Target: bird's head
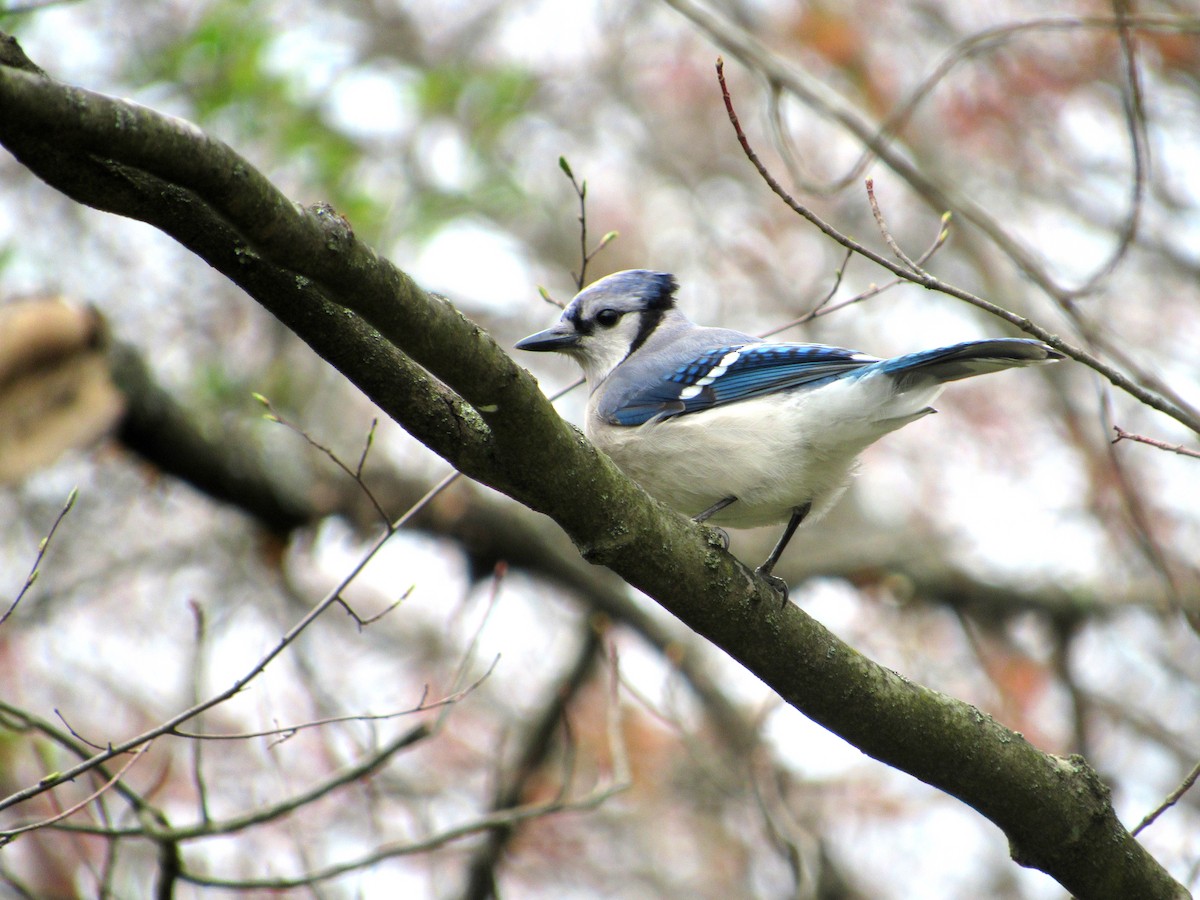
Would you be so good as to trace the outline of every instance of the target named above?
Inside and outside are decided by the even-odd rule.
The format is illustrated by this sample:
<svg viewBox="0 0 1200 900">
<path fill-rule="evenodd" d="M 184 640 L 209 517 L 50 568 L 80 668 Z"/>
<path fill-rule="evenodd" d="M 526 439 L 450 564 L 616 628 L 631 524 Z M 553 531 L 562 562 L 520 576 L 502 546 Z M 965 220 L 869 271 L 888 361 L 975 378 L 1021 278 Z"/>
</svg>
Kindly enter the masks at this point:
<svg viewBox="0 0 1200 900">
<path fill-rule="evenodd" d="M 579 363 L 589 384 L 593 387 L 645 342 L 675 305 L 674 295 L 677 285 L 673 275 L 645 270 L 629 270 L 612 274 L 593 283 L 576 295 L 553 326 L 523 339 L 515 345 L 517 349 L 533 351 L 557 351 L 570 355 Z"/>
</svg>

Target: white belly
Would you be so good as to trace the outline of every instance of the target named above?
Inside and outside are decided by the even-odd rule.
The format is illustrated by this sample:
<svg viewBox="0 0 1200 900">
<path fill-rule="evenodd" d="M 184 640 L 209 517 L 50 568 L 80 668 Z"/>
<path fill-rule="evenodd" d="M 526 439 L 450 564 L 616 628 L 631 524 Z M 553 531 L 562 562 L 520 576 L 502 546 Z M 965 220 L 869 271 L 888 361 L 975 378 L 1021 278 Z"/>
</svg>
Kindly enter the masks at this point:
<svg viewBox="0 0 1200 900">
<path fill-rule="evenodd" d="M 588 415 L 588 437 L 654 497 L 686 515 L 695 516 L 727 497 L 738 500 L 711 518 L 710 522 L 744 529 L 786 521 L 796 507 L 811 504 L 810 521 L 827 511 L 846 488 L 862 450 L 879 437 L 927 413 L 933 392 L 905 397 L 903 404 L 887 390 L 877 397 L 860 382 L 835 382 L 817 389 L 744 401 L 636 427 L 596 426 L 594 416 Z"/>
</svg>

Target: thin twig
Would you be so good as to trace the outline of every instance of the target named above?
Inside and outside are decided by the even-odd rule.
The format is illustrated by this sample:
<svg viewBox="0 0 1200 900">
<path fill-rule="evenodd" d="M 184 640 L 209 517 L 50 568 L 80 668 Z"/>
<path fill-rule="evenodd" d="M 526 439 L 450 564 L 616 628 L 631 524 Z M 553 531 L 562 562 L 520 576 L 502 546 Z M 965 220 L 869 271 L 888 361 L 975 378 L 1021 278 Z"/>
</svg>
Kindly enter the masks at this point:
<svg viewBox="0 0 1200 900">
<path fill-rule="evenodd" d="M 1116 444 L 1123 440 L 1128 440 L 1152 446 L 1165 451 L 1193 458 L 1200 459 L 1200 452 L 1186 447 L 1181 444 L 1172 444 L 1146 436 L 1129 432 L 1118 426 L 1112 426 L 1116 436 L 1111 443 Z"/>
<path fill-rule="evenodd" d="M 1113 483 L 1123 504 L 1128 523 L 1128 532 L 1147 562 L 1160 575 L 1172 602 L 1177 606 L 1182 604 L 1184 593 L 1171 561 L 1172 555 L 1168 546 L 1158 535 L 1157 518 L 1149 507 L 1146 500 L 1138 489 L 1128 469 L 1128 460 L 1110 443 L 1105 448 Z M 1097 384 L 1100 423 L 1111 423 L 1113 419 L 1111 393 Z"/>
<path fill-rule="evenodd" d="M 580 255 L 581 259 L 579 271 L 575 277 L 577 290 L 581 290 L 586 282 L 586 271 L 589 259 L 587 241 L 586 193 L 587 189 L 586 180 L 581 183 L 577 181 L 564 156 L 559 158 L 560 166 L 567 176 L 576 192 L 578 198 L 580 210 L 578 217 L 580 228 Z"/>
<path fill-rule="evenodd" d="M 609 640 L 607 653 L 610 664 L 609 679 L 609 692 L 607 710 L 607 734 L 612 764 L 612 772 L 611 777 L 616 784 L 632 783 L 632 772 L 629 759 L 628 748 L 623 736 L 620 697 L 621 676 L 619 662 L 619 654 L 615 643 Z"/>
<path fill-rule="evenodd" d="M 59 729 L 54 723 L 7 703 L 0 699 L 0 713 L 4 717 L 0 722 L 6 730 L 19 732 L 36 731 L 74 756 L 82 760 L 88 759 L 91 753 L 92 747 L 83 742 L 73 731 L 65 732 Z M 119 781 L 116 785 L 116 792 L 134 809 L 141 813 L 152 810 L 150 805 L 138 794 Z M 101 764 L 96 770 L 101 778 L 109 778 L 108 770 Z"/>
<path fill-rule="evenodd" d="M 846 250 L 841 263 L 835 271 L 833 281 L 829 289 L 824 296 L 817 301 L 811 308 L 808 314 L 810 318 L 814 318 L 833 300 L 841 286 L 848 265 L 853 256 L 852 251 Z"/>
<path fill-rule="evenodd" d="M 353 468 L 346 463 L 330 448 L 319 442 L 298 425 L 283 417 L 273 406 L 270 400 L 262 394 L 252 392 L 252 397 L 268 410 L 263 417 L 268 421 L 282 425 L 301 437 L 304 441 L 324 455 L 338 468 L 353 480 L 374 508 L 381 521 L 386 527 L 391 528 L 390 518 L 362 477 L 362 471 L 373 442 L 374 436 L 378 422 L 377 418 L 373 419 L 357 464 Z"/>
<path fill-rule="evenodd" d="M 848 300 L 829 306 L 832 300 L 842 284 L 847 266 L 853 255 L 853 251 L 847 249 L 841 263 L 835 271 L 833 281 L 829 289 L 824 296 L 814 303 L 808 311 L 800 316 L 763 332 L 759 333 L 760 338 L 769 337 L 791 328 L 804 324 L 822 315 L 866 298 L 864 293 Z"/>
<path fill-rule="evenodd" d="M 1059 302 L 1078 293 L 1055 282 L 1043 261 L 1010 235 L 1003 225 L 967 196 L 953 194 L 952 190 L 923 171 L 889 145 L 917 108 L 958 64 L 1007 45 L 1019 33 L 1126 28 L 1173 34 L 1193 34 L 1200 30 L 1200 22 L 1188 17 L 1156 16 L 1062 16 L 1026 20 L 989 29 L 965 38 L 952 49 L 881 127 L 870 122 L 846 101 L 825 86 L 796 72 L 739 24 L 727 17 L 720 17 L 688 0 L 665 0 L 707 33 L 715 42 L 764 77 L 773 90 L 785 90 L 850 132 L 866 149 L 846 175 L 828 187 L 813 192 L 832 194 L 858 179 L 872 160 L 878 157 L 931 204 L 944 209 L 952 208 L 982 230 L 998 248 L 1049 295 Z"/>
<path fill-rule="evenodd" d="M 508 571 L 507 562 L 499 561 L 495 565 L 487 603 L 484 613 L 471 638 L 450 683 L 451 693 L 459 691 L 466 677 L 466 672 L 474 660 L 475 654 L 484 629 L 488 622 L 498 603 L 501 587 Z M 452 707 L 446 706 L 437 720 L 437 727 L 441 726 Z M 498 657 L 491 665 L 495 666 Z"/>
<path fill-rule="evenodd" d="M 176 729 L 172 733 L 177 736 L 200 741 L 239 741 L 264 737 L 280 736 L 289 737 L 301 731 L 346 722 L 384 721 L 444 707 L 458 703 L 477 689 L 494 671 L 500 659 L 498 654 L 487 669 L 470 684 L 437 700 L 427 701 L 428 685 L 424 688 L 422 697 L 418 704 L 408 709 L 379 714 L 363 713 L 333 716 L 292 725 L 288 725 L 261 731 L 231 733 L 202 733 Z"/>
<path fill-rule="evenodd" d="M 767 836 L 787 865 L 793 880 L 793 896 L 803 896 L 800 887 L 805 883 L 805 870 L 802 849 L 797 841 L 786 833 L 777 816 L 770 810 L 758 769 L 763 767 L 754 765 L 756 761 L 752 756 L 746 767 L 749 784 Z M 772 797 L 782 816 L 788 813 L 788 805 L 782 798 L 779 770 L 770 766 Z M 797 831 L 796 823 L 789 820 L 790 831 Z"/>
<path fill-rule="evenodd" d="M 368 617 L 363 617 L 342 597 L 338 597 L 338 602 L 344 610 L 355 622 L 360 632 L 365 628 L 377 622 L 392 612 L 411 596 L 415 589 L 415 585 L 410 585 L 401 596 L 376 614 Z"/>
<path fill-rule="evenodd" d="M 1108 271 L 1108 261 L 1076 288 L 1061 285 L 1049 272 L 1046 260 L 1015 239 L 999 221 L 965 195 L 956 193 L 891 148 L 891 140 L 922 100 L 959 63 L 981 53 L 1002 47 L 1019 34 L 1034 31 L 1071 31 L 1079 29 L 1136 29 L 1172 34 L 1193 34 L 1200 31 L 1200 21 L 1182 17 L 1059 17 L 1029 20 L 984 31 L 966 38 L 951 51 L 888 122 L 877 128 L 833 92 L 794 71 L 735 22 L 721 19 L 686 0 L 665 0 L 765 79 L 773 91 L 786 90 L 857 137 L 867 150 L 846 177 L 830 188 L 815 191 L 827 195 L 851 183 L 873 158 L 879 158 L 931 205 L 956 211 L 977 227 L 1066 313 L 1089 347 L 1076 354 L 1064 343 L 1054 343 L 1042 329 L 1023 326 L 1019 317 L 999 307 L 990 308 L 965 293 L 932 279 L 922 284 L 1002 317 L 1097 371 L 1121 390 L 1200 433 L 1200 411 L 1155 373 L 1137 361 L 1119 340 L 1106 339 L 1072 301 L 1086 291 L 1093 290 Z M 1125 234 L 1133 239 L 1146 178 L 1145 115 L 1139 111 L 1141 95 L 1135 59 L 1128 44 L 1122 48 L 1131 87 L 1126 90 L 1127 126 L 1136 134 L 1132 153 L 1134 170 L 1133 202 L 1120 230 L 1121 236 L 1109 260 L 1115 266 L 1127 249 Z M 1105 354 L 1116 365 L 1100 362 L 1097 352 Z"/>
<path fill-rule="evenodd" d="M 67 830 L 111 838 L 138 837 L 177 844 L 199 838 L 233 834 L 289 815 L 349 784 L 362 782 L 378 770 L 399 751 L 410 748 L 436 735 L 447 721 L 444 713 L 431 722 L 424 722 L 401 734 L 373 753 L 298 793 L 274 804 L 258 806 L 223 820 L 216 820 L 169 828 L 161 815 L 142 815 L 140 827 L 122 828 L 112 827 L 103 829 L 87 826 L 64 824 L 58 827 Z M 498 655 L 488 670 L 470 686 L 436 704 L 426 704 L 428 709 L 441 704 L 448 709 L 459 699 L 471 691 L 489 675 L 496 665 Z M 372 717 L 356 716 L 347 718 L 363 719 Z M 243 739 L 243 736 L 228 736 L 232 739 Z M 474 650 L 467 650 L 468 661 Z"/>
<path fill-rule="evenodd" d="M 1003 320 L 1099 373 L 1117 387 L 1146 405 L 1171 417 L 1200 435 L 1200 418 L 1187 409 L 1134 381 L 1124 373 L 1083 349 L 1066 341 L 1027 318 L 929 274 L 918 274 L 872 250 L 841 232 L 794 199 L 771 174 L 751 147 L 735 111 L 724 76 L 724 62 L 718 58 L 717 73 L 727 113 L 743 151 L 770 189 L 791 209 L 837 243 L 886 269 L 902 279 L 963 301 Z"/>
<path fill-rule="evenodd" d="M 613 240 L 619 235 L 614 231 L 607 232 L 593 249 L 589 250 L 588 243 L 586 197 L 587 193 L 587 182 L 577 180 L 566 158 L 559 156 L 559 166 L 569 179 L 577 195 L 579 203 L 578 221 L 580 225 L 580 267 L 578 273 L 571 273 L 576 283 L 577 290 L 582 290 L 586 283 L 586 272 L 590 261 Z M 544 292 L 543 297 L 550 299 Z"/>
<path fill-rule="evenodd" d="M 1145 817 L 1131 832 L 1134 837 L 1155 821 L 1160 815 L 1173 806 L 1192 788 L 1200 777 L 1200 763 L 1197 763 L 1177 788 L 1154 810 Z"/>
<path fill-rule="evenodd" d="M 8 608 L 0 618 L 0 626 L 12 615 L 21 601 L 32 587 L 39 577 L 40 567 L 52 540 L 58 528 L 74 505 L 78 496 L 78 488 L 74 487 L 70 492 L 66 501 L 58 513 L 47 534 L 39 543 L 38 550 L 31 568 L 22 587 L 13 601 Z"/>
<path fill-rule="evenodd" d="M 376 417 L 372 419 L 371 425 L 365 440 L 363 449 L 358 462 L 355 468 L 355 479 L 361 481 L 363 470 L 369 453 L 373 445 L 374 438 L 379 421 Z"/>
<path fill-rule="evenodd" d="M 129 770 L 132 766 L 143 757 L 154 743 L 148 742 L 136 750 L 120 769 L 99 788 L 84 799 L 49 818 L 25 825 L 6 830 L 0 834 L 0 847 L 4 846 L 22 834 L 52 825 L 67 818 L 96 800 L 104 793 L 114 786 Z"/>
<path fill-rule="evenodd" d="M 892 234 L 885 220 L 875 194 L 873 178 L 866 178 L 865 186 L 870 208 L 883 238 L 896 257 L 913 272 L 920 275 L 928 274 L 902 250 Z"/>
<path fill-rule="evenodd" d="M 67 782 L 117 756 L 128 752 L 164 734 L 173 734 L 178 726 L 204 712 L 225 702 L 242 691 L 297 639 L 300 634 L 338 600 L 343 591 L 360 574 L 393 534 L 401 528 L 453 482 L 459 473 L 453 472 L 432 488 L 395 522 L 390 524 L 385 532 L 344 577 L 263 656 L 229 687 L 206 700 L 178 713 L 155 727 L 122 742 L 110 745 L 102 751 L 65 771 L 55 773 L 0 800 L 0 810 L 8 808 Z"/>
<path fill-rule="evenodd" d="M 538 290 L 539 294 L 544 301 L 549 304 L 554 306 L 560 310 L 564 309 L 567 304 L 554 298 L 545 287 L 539 285 Z"/>
<path fill-rule="evenodd" d="M 190 699 L 193 705 L 197 704 L 203 699 L 203 688 L 207 642 L 207 626 L 204 610 L 198 602 L 194 600 L 190 603 L 195 623 L 195 635 L 192 666 L 192 693 Z M 198 811 L 202 821 L 206 822 L 210 821 L 207 788 L 203 770 L 203 748 L 201 742 L 194 742 L 191 746 L 191 767 L 192 779 L 196 790 Z M 203 715 L 198 715 L 196 719 L 197 726 L 203 726 Z"/>
<path fill-rule="evenodd" d="M 513 825 L 531 819 L 568 811 L 587 811 L 595 808 L 616 794 L 628 789 L 630 782 L 626 780 L 601 786 L 584 797 L 573 800 L 529 804 L 500 812 L 481 815 L 466 823 L 451 827 L 422 839 L 385 844 L 357 858 L 334 864 L 299 876 L 241 880 L 212 878 L 188 871 L 181 873 L 180 880 L 202 886 L 241 890 L 272 889 L 276 890 L 310 886 L 350 872 L 363 870 L 388 859 L 424 853 L 489 829 Z"/>
<path fill-rule="evenodd" d="M 238 880 L 215 879 L 184 870 L 179 874 L 181 880 L 200 885 L 244 890 L 265 889 L 281 889 L 313 885 L 349 872 L 361 870 L 387 859 L 429 851 L 474 834 L 500 827 L 512 827 L 523 821 L 566 811 L 581 811 L 594 809 L 616 794 L 628 789 L 632 782 L 628 751 L 623 738 L 618 692 L 619 678 L 617 654 L 610 646 L 609 654 L 612 670 L 608 716 L 608 734 L 613 771 L 607 784 L 599 786 L 585 796 L 573 799 L 558 797 L 551 801 L 520 806 L 479 816 L 461 825 L 451 827 L 420 840 L 385 844 L 357 858 L 292 877 Z M 312 799 L 308 798 L 291 808 L 297 808 Z"/>
<path fill-rule="evenodd" d="M 1131 0 L 1114 0 L 1115 23 L 1122 59 L 1124 63 L 1122 101 L 1126 127 L 1128 134 L 1133 175 L 1128 209 L 1118 234 L 1117 242 L 1106 259 L 1081 285 L 1056 297 L 1064 308 L 1076 319 L 1077 313 L 1071 302 L 1074 298 L 1093 292 L 1102 280 L 1113 272 L 1127 254 L 1137 235 L 1144 201 L 1147 179 L 1148 140 L 1146 130 L 1146 117 L 1135 41 L 1131 28 Z"/>
<path fill-rule="evenodd" d="M 807 323 L 819 317 L 827 315 L 881 294 L 901 284 L 906 283 L 904 279 L 894 278 L 880 285 L 872 284 L 865 290 L 853 296 L 835 303 L 830 302 L 842 280 L 847 263 L 854 253 L 848 248 L 841 265 L 836 271 L 834 284 L 830 291 L 807 312 L 796 318 L 777 326 L 759 335 L 764 338 Z M 916 260 L 918 267 L 923 266 L 948 240 L 951 215 L 948 211 L 942 216 L 938 233 L 932 243 Z"/>
<path fill-rule="evenodd" d="M 105 750 L 106 746 L 87 739 L 70 724 L 61 710 L 56 707 L 53 711 L 55 715 L 67 730 L 70 735 L 74 738 L 90 748 L 96 750 Z"/>
</svg>

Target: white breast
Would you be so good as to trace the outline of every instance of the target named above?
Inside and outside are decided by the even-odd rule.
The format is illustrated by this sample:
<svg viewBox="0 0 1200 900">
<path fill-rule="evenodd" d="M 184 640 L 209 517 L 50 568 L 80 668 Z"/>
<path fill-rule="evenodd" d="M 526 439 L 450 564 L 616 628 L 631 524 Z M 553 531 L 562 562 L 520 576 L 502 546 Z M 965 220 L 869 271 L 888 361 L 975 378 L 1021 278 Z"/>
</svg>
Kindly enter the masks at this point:
<svg viewBox="0 0 1200 900">
<path fill-rule="evenodd" d="M 636 427 L 619 427 L 602 422 L 594 413 L 595 394 L 589 406 L 588 437 L 649 493 L 688 516 L 695 516 L 730 495 L 739 500 L 711 518 L 712 523 L 737 527 L 755 527 L 785 521 L 796 507 L 811 503 L 810 521 L 825 512 L 845 489 L 861 451 L 880 437 L 932 411 L 928 406 L 941 388 L 896 396 L 888 379 L 838 380 L 817 388 L 747 400 Z"/>
</svg>

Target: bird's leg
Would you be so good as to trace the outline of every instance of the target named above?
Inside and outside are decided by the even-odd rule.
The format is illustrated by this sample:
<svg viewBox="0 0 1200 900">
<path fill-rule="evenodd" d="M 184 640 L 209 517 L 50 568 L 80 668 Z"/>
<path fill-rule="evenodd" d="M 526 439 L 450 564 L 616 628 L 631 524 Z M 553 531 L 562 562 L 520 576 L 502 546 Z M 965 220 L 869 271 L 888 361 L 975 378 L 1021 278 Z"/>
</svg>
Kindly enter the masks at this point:
<svg viewBox="0 0 1200 900">
<path fill-rule="evenodd" d="M 720 500 L 699 514 L 693 517 L 693 521 L 698 524 L 704 523 L 706 520 L 735 502 L 737 498 L 733 496 L 729 496 Z"/>
<path fill-rule="evenodd" d="M 736 501 L 736 497 L 730 496 L 720 500 L 693 518 L 692 521 L 698 524 L 702 524 L 713 515 L 727 507 Z M 721 541 L 724 550 L 728 550 L 730 545 L 729 535 L 725 530 L 715 526 L 708 526 L 717 534 Z"/>
<path fill-rule="evenodd" d="M 779 577 L 772 574 L 773 569 L 799 526 L 811 509 L 811 503 L 807 503 L 793 509 L 791 517 L 784 531 L 779 540 L 764 563 L 755 570 L 756 574 L 768 581 L 774 588 L 782 594 L 783 602 L 787 603 L 789 592 L 786 581 Z"/>
</svg>

